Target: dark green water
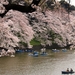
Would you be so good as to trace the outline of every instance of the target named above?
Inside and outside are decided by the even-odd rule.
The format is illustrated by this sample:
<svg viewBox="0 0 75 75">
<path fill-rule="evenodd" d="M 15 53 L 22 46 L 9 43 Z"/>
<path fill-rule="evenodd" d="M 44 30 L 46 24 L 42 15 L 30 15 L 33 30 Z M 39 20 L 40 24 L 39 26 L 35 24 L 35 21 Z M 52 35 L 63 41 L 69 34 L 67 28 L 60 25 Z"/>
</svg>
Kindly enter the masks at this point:
<svg viewBox="0 0 75 75">
<path fill-rule="evenodd" d="M 74 51 L 60 52 L 55 53 L 53 52 L 48 51 L 49 53 L 49 55 L 47 56 L 42 56 L 36 57 L 28 56 L 28 54 L 26 53 L 20 54 L 16 54 L 14 58 L 8 57 L 1 57 L 0 60 L 0 75 L 62 75 L 61 72 L 62 70 L 66 70 L 68 68 L 73 68 L 75 71 L 75 56 Z M 73 73 L 72 75 L 74 75 Z"/>
</svg>

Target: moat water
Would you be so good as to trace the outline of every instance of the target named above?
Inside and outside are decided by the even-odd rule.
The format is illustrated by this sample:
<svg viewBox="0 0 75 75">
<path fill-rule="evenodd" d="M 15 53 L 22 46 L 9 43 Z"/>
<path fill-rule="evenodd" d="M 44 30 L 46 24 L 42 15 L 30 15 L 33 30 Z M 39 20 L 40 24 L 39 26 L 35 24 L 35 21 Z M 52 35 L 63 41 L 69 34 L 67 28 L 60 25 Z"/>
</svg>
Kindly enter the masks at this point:
<svg viewBox="0 0 75 75">
<path fill-rule="evenodd" d="M 15 57 L 11 58 L 12 57 L 1 57 L 0 60 L 0 75 L 62 75 L 61 72 L 62 70 L 66 70 L 68 68 L 72 68 L 75 72 L 75 52 L 74 51 L 70 51 L 70 50 L 66 52 L 61 52 L 63 51 L 58 52 L 54 53 L 56 52 L 51 52 L 49 49 L 48 53 L 50 53 L 46 56 L 39 56 L 37 57 L 29 56 L 28 53 L 26 53 L 16 54 Z M 74 75 L 75 75 L 75 74 L 71 74 Z"/>
</svg>

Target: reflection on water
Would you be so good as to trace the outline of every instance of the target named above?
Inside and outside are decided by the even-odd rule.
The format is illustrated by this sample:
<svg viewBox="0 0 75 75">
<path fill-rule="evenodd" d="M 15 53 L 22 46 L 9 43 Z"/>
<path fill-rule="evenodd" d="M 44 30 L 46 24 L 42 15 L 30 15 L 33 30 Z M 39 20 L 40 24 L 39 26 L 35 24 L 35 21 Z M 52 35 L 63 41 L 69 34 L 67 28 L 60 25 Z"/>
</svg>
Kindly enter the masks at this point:
<svg viewBox="0 0 75 75">
<path fill-rule="evenodd" d="M 9 57 L 4 57 L 0 58 L 0 75 L 62 75 L 61 72 L 62 70 L 66 70 L 68 68 L 73 68 L 75 71 L 75 66 L 74 68 L 75 62 L 75 53 L 74 55 L 73 51 L 70 51 L 66 52 L 56 52 L 58 53 L 49 52 L 49 55 L 47 56 L 42 56 L 36 57 L 28 56 L 28 54 L 27 53 L 21 54 L 16 54 L 16 57 L 13 58 Z"/>
</svg>

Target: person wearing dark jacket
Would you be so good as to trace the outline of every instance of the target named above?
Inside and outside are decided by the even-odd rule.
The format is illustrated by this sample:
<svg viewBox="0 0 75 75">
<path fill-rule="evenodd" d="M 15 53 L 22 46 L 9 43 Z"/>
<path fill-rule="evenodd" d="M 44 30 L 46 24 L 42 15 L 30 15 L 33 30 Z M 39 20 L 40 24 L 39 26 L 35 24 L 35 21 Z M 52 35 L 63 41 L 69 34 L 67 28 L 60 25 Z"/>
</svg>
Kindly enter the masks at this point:
<svg viewBox="0 0 75 75">
<path fill-rule="evenodd" d="M 70 72 L 73 72 L 73 69 L 71 67 Z"/>
<path fill-rule="evenodd" d="M 69 68 L 67 68 L 67 72 L 69 72 Z"/>
</svg>

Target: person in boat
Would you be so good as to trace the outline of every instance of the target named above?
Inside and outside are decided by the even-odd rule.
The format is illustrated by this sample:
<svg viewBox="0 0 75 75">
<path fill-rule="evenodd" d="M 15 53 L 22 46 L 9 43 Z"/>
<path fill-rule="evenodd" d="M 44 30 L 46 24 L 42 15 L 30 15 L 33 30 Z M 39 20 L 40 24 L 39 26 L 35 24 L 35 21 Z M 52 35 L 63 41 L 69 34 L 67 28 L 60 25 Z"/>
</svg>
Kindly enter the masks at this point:
<svg viewBox="0 0 75 75">
<path fill-rule="evenodd" d="M 67 68 L 67 72 L 69 72 L 69 68 Z"/>
<path fill-rule="evenodd" d="M 41 53 L 45 54 L 46 52 L 46 48 L 42 48 L 41 51 Z"/>
<path fill-rule="evenodd" d="M 73 69 L 71 67 L 70 72 L 73 72 Z"/>
</svg>

